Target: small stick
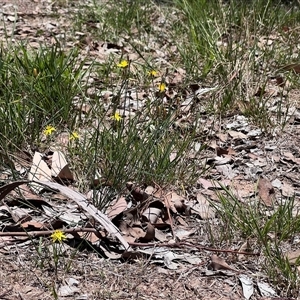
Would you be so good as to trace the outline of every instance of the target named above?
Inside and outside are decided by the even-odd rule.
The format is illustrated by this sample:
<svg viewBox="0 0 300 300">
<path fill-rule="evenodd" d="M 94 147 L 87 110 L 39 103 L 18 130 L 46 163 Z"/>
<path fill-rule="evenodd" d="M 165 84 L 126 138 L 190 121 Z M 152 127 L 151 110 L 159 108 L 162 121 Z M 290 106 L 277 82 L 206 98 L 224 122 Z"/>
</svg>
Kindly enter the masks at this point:
<svg viewBox="0 0 300 300">
<path fill-rule="evenodd" d="M 177 248 L 175 247 L 182 248 L 182 246 L 184 246 L 196 248 L 200 250 L 210 251 L 213 252 L 230 253 L 247 255 L 260 256 L 260 255 L 259 251 L 258 253 L 242 251 L 227 249 L 222 249 L 212 248 L 204 246 L 200 246 L 185 242 L 180 242 L 171 244 L 167 243 L 141 243 L 133 242 L 128 244 L 132 245 L 130 246 L 144 247 L 155 246 L 160 247 L 164 247 Z"/>
</svg>

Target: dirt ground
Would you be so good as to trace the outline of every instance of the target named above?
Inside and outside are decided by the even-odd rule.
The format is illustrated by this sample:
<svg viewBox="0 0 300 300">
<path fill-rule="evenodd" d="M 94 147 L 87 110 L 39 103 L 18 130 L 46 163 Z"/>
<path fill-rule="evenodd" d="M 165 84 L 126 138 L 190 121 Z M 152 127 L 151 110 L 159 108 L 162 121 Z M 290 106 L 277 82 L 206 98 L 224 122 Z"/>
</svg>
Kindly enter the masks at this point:
<svg viewBox="0 0 300 300">
<path fill-rule="evenodd" d="M 225 273 L 219 272 L 211 273 L 207 272 L 212 253 L 211 251 L 199 250 L 178 249 L 178 253 L 183 253 L 189 251 L 199 256 L 201 262 L 193 265 L 185 263 L 180 264 L 176 270 L 167 269 L 162 263 L 154 263 L 148 256 L 136 258 L 125 262 L 117 260 L 103 258 L 87 249 L 77 252 L 70 245 L 66 245 L 66 260 L 56 275 L 53 263 L 43 266 L 37 255 L 38 243 L 19 242 L 8 250 L 0 246 L 0 299 L 20 299 L 24 300 L 47 299 L 55 299 L 55 292 L 58 299 L 75 299 L 80 300 L 89 299 L 143 299 L 147 300 L 166 299 L 178 300 L 183 299 L 230 299 L 235 300 L 244 298 L 238 272 Z M 274 136 L 256 134 L 248 145 L 240 146 L 240 151 L 251 148 L 257 151 L 251 156 L 248 152 L 236 162 L 236 169 L 240 171 L 240 175 L 233 180 L 235 185 L 246 194 L 250 185 L 251 173 L 245 174 L 245 164 L 251 163 L 251 168 L 258 168 L 261 173 L 271 181 L 277 179 L 284 183 L 286 189 L 275 191 L 279 195 L 282 191 L 288 195 L 295 193 L 298 198 L 300 193 L 299 176 L 300 113 L 297 108 L 283 134 Z M 68 30 L 71 20 L 67 17 L 70 11 L 76 13 L 76 6 L 69 1 L 69 5 L 63 6 L 56 6 L 55 1 L 9 0 L 0 0 L 0 15 L 5 21 L 5 27 L 1 21 L 0 27 L 0 40 L 7 43 L 5 35 L 10 36 L 12 43 L 25 39 L 33 48 L 38 48 L 40 44 L 50 45 L 64 35 L 68 35 Z M 259 258 L 251 257 L 245 265 L 237 263 L 233 257 L 226 255 L 226 260 L 230 265 L 247 275 L 267 281 L 259 266 Z M 206 228 L 192 219 L 188 221 L 190 228 L 199 227 L 196 235 L 193 239 L 193 243 L 203 244 L 201 233 Z M 66 40 L 66 46 L 71 47 L 79 43 L 80 36 L 76 37 L 69 36 Z M 237 122 L 235 117 L 230 117 L 219 126 L 220 133 L 226 130 L 226 124 Z M 255 285 L 255 291 L 251 299 L 271 299 L 261 295 Z M 228 137 L 232 144 L 238 145 L 238 139 Z M 218 179 L 225 179 L 224 173 L 219 170 Z M 295 90 L 295 104 L 299 99 L 299 95 Z M 289 299 L 274 296 L 272 299 Z M 300 200 L 296 197 L 296 207 Z M 240 245 L 237 240 L 236 244 L 237 250 Z M 255 159 L 256 163 L 252 163 L 251 159 Z M 68 271 L 65 265 L 69 265 Z M 211 149 L 212 155 L 215 150 Z"/>
</svg>

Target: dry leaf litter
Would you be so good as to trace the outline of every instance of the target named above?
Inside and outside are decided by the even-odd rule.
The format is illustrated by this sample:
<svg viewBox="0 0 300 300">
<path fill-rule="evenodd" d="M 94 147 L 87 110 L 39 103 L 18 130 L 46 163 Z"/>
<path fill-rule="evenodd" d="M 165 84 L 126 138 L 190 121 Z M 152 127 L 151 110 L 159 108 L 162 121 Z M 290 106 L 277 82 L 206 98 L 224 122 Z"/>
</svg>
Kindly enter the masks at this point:
<svg viewBox="0 0 300 300">
<path fill-rule="evenodd" d="M 91 205 L 90 199 L 96 197 L 91 190 L 87 195 L 80 194 L 72 185 L 75 180 L 63 151 L 57 148 L 47 153 L 36 152 L 28 155 L 21 161 L 11 161 L 20 174 L 26 173 L 23 181 L 14 181 L 0 188 L 0 215 L 1 219 L 0 250 L 1 270 L 0 299 L 51 299 L 51 287 L 56 288 L 60 300 L 67 296 L 76 299 L 281 299 L 267 281 L 260 269 L 257 249 L 252 249 L 251 241 L 236 240 L 228 249 L 227 244 L 217 243 L 218 247 L 208 247 L 206 225 L 209 221 L 212 227 L 219 227 L 215 209 L 210 203 L 219 201 L 216 193 L 226 187 L 242 202 L 252 201 L 256 197 L 271 211 L 277 200 L 286 201 L 296 194 L 294 214 L 299 212 L 299 134 L 300 114 L 295 101 L 295 106 L 290 108 L 289 123 L 282 134 L 276 131 L 267 136 L 241 115 L 230 116 L 221 123 L 203 114 L 202 128 L 206 135 L 207 150 L 196 158 L 197 150 L 201 145 L 195 144 L 195 152 L 190 155 L 200 165 L 210 166 L 209 171 L 197 181 L 196 185 L 182 195 L 172 189 L 158 186 L 143 186 L 128 181 L 127 191 L 117 196 L 104 212 Z M 119 44 L 92 40 L 88 33 L 77 31 L 73 37 L 67 30 L 72 21 L 67 16 L 77 13 L 77 6 L 56 7 L 52 1 L 1 1 L 1 13 L 6 25 L 0 27 L 1 37 L 5 33 L 12 36 L 14 41 L 26 40 L 32 48 L 39 48 L 41 42 L 49 46 L 59 40 L 67 47 L 81 46 L 81 57 L 89 56 L 99 62 L 104 62 L 111 53 L 127 53 L 132 61 L 140 59 L 122 37 Z M 195 99 L 202 102 L 212 91 L 218 91 L 219 86 L 205 87 L 192 85 L 180 95 L 180 87 L 186 71 L 178 68 L 166 78 L 169 87 L 166 91 L 166 99 L 174 99 L 178 94 L 185 98 L 180 104 L 181 117 L 176 121 L 179 127 L 189 127 L 189 112 L 195 108 Z M 62 244 L 63 257 L 71 263 L 69 271 L 60 270 L 55 281 L 53 266 L 46 263 L 51 244 L 43 238 L 51 235 L 55 229 L 63 230 L 68 240 Z M 123 96 L 125 111 L 120 111 L 120 116 L 134 114 L 143 107 L 143 90 L 134 93 L 133 87 L 130 95 L 138 95 L 137 99 Z M 162 69 L 170 67 L 167 50 L 154 44 L 149 46 L 143 45 L 160 64 Z M 112 91 L 101 92 L 94 85 L 88 91 L 91 97 L 96 94 L 108 102 L 114 95 Z M 296 245 L 286 245 L 287 258 L 294 262 L 300 255 Z M 281 88 L 277 83 L 270 82 L 267 91 L 275 99 Z M 10 178 L 3 169 L 1 176 L 3 184 Z M 37 256 L 37 249 L 42 249 L 41 256 Z M 37 266 L 45 262 L 43 270 Z M 82 110 L 86 111 L 90 109 L 87 104 Z M 289 66 L 297 72 L 297 66 Z M 92 77 L 94 83 L 98 80 Z"/>
</svg>

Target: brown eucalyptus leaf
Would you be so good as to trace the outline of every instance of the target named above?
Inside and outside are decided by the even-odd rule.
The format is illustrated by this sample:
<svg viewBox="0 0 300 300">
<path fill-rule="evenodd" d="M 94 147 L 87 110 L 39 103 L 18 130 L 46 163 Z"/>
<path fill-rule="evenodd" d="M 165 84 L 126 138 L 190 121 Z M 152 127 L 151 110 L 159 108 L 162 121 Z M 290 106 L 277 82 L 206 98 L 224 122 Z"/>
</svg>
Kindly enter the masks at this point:
<svg viewBox="0 0 300 300">
<path fill-rule="evenodd" d="M 261 177 L 258 182 L 258 195 L 263 202 L 266 206 L 272 206 L 275 196 L 275 192 L 274 188 L 269 180 Z"/>
<path fill-rule="evenodd" d="M 148 223 L 147 228 L 147 229 L 146 233 L 144 237 L 140 239 L 143 242 L 145 242 L 154 240 L 155 236 L 155 230 L 154 226 L 150 223 Z"/>
<path fill-rule="evenodd" d="M 111 219 L 115 218 L 117 216 L 123 212 L 123 211 L 127 209 L 127 203 L 125 197 L 120 197 L 113 205 L 108 207 L 106 211 L 107 216 Z"/>
<path fill-rule="evenodd" d="M 288 252 L 284 255 L 286 256 L 288 260 L 291 265 L 295 265 L 297 261 L 299 265 L 300 262 L 300 249 L 296 249 L 298 250 Z"/>
<path fill-rule="evenodd" d="M 143 190 L 139 187 L 135 186 L 132 182 L 127 182 L 126 185 L 127 188 L 131 193 L 134 199 L 138 202 L 142 202 L 148 199 L 149 197 L 149 195 Z"/>
<path fill-rule="evenodd" d="M 209 264 L 210 269 L 215 270 L 213 271 L 224 270 L 237 271 L 237 270 L 229 266 L 223 258 L 216 256 L 218 255 L 213 254 L 211 257 L 211 261 L 210 266 Z"/>
<path fill-rule="evenodd" d="M 30 221 L 25 222 L 19 225 L 22 226 L 20 227 L 27 229 L 25 230 L 32 229 L 36 230 L 45 228 L 45 224 L 32 220 Z"/>
<path fill-rule="evenodd" d="M 235 150 L 230 147 L 225 148 L 217 147 L 216 150 L 216 154 L 217 156 L 226 155 L 234 155 L 237 153 L 234 151 Z"/>
<path fill-rule="evenodd" d="M 98 236 L 96 233 L 92 232 L 78 232 L 78 235 L 85 240 L 91 242 L 93 244 L 94 244 L 100 240 L 101 236 Z"/>
</svg>

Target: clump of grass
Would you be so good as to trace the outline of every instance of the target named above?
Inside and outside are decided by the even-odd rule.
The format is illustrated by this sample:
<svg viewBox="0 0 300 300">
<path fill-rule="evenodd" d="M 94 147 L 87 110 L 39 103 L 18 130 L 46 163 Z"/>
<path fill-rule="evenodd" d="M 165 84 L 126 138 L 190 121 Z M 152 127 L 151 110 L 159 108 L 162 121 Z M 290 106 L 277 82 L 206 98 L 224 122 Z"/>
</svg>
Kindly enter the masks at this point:
<svg viewBox="0 0 300 300">
<path fill-rule="evenodd" d="M 300 217 L 293 214 L 295 198 L 288 199 L 276 204 L 274 210 L 271 212 L 264 207 L 258 199 L 248 202 L 242 202 L 229 190 L 224 187 L 218 195 L 220 200 L 220 206 L 216 207 L 221 220 L 221 227 L 226 228 L 226 235 L 224 234 L 219 241 L 235 241 L 239 239 L 246 240 L 250 240 L 253 248 L 259 249 L 263 262 L 261 266 L 265 271 L 274 285 L 278 287 L 280 292 L 284 286 L 285 292 L 284 296 L 298 296 L 298 291 L 299 285 L 297 265 L 292 265 L 286 256 L 285 252 L 288 244 L 300 230 Z"/>
<path fill-rule="evenodd" d="M 237 109 L 248 116 L 252 121 L 266 131 L 270 131 L 279 123 L 286 124 L 286 112 L 288 107 L 282 105 L 289 97 L 283 97 L 283 92 L 281 92 L 275 115 L 267 108 L 270 102 L 274 102 L 273 98 L 261 94 L 257 95 L 257 91 L 263 89 L 280 66 L 289 63 L 290 58 L 294 55 L 296 47 L 295 40 L 291 39 L 291 35 L 286 33 L 286 29 L 296 34 L 292 26 L 295 26 L 294 20 L 300 17 L 298 5 L 285 5 L 280 1 L 231 1 L 227 3 L 220 1 L 209 1 L 179 0 L 175 2 L 182 12 L 181 23 L 174 23 L 174 37 L 182 36 L 177 43 L 182 60 L 192 79 L 202 82 L 207 85 L 213 86 L 218 85 L 219 89 L 210 100 L 211 107 L 213 111 L 224 115 Z M 188 32 L 187 36 L 182 32 Z"/>
<path fill-rule="evenodd" d="M 68 54 L 64 53 L 57 45 L 50 48 L 41 48 L 37 51 L 28 50 L 25 45 L 21 45 L 9 50 L 2 49 L 1 53 L 0 76 L 1 96 L 0 103 L 1 107 L 0 112 L 0 117 L 4 125 L 0 130 L 0 139 L 2 147 L 7 144 L 8 148 L 20 147 L 26 143 L 30 145 L 38 142 L 43 128 L 46 124 L 60 124 L 60 126 L 67 123 L 72 127 L 76 118 L 76 114 L 73 109 L 73 101 L 75 96 L 83 93 L 84 87 L 81 82 L 85 73 L 82 68 L 84 61 L 79 62 L 75 51 Z"/>
<path fill-rule="evenodd" d="M 114 92 L 109 106 L 100 100 L 93 107 L 90 118 L 97 118 L 96 126 L 90 125 L 88 134 L 82 143 L 77 144 L 76 149 L 70 149 L 71 154 L 83 156 L 79 153 L 84 153 L 85 158 L 82 162 L 78 177 L 83 178 L 82 170 L 87 174 L 86 178 L 90 179 L 100 174 L 102 182 L 110 185 L 119 190 L 124 188 L 126 181 L 135 181 L 150 184 L 156 183 L 164 185 L 182 183 L 191 184 L 204 169 L 195 166 L 192 159 L 187 159 L 192 151 L 192 145 L 196 135 L 197 119 L 193 119 L 189 129 L 179 130 L 176 123 L 177 109 L 172 107 L 165 99 L 165 84 L 157 84 L 149 74 L 149 68 L 139 68 L 139 65 L 125 63 L 124 59 L 120 62 L 115 63 L 115 70 L 112 66 L 102 67 L 98 70 L 100 78 L 107 68 L 115 71 L 111 75 L 119 84 L 110 87 Z M 135 87 L 140 82 L 148 88 L 149 98 L 133 101 L 143 108 L 139 111 L 131 111 L 130 104 L 131 99 L 126 97 L 126 93 Z"/>
<path fill-rule="evenodd" d="M 82 6 L 74 21 L 76 29 L 82 31 L 88 30 L 94 37 L 113 42 L 117 42 L 126 35 L 131 36 L 134 31 L 135 35 L 143 39 L 143 36 L 148 34 L 153 31 L 150 15 L 155 11 L 155 7 L 151 1 L 139 0 L 131 2 L 124 0 L 120 2 L 100 3 L 95 1 L 91 4 Z"/>
<path fill-rule="evenodd" d="M 197 118 L 191 118 L 190 129 L 178 130 L 176 120 L 179 110 L 166 101 L 166 85 L 163 79 L 158 83 L 153 81 L 153 75 L 149 75 L 149 66 L 145 68 L 132 64 L 123 57 L 118 62 L 108 59 L 107 63 L 93 65 L 93 72 L 98 73 L 100 78 L 107 77 L 101 89 L 111 89 L 113 97 L 108 101 L 95 94 L 93 99 L 88 99 L 85 94 L 87 88 L 84 78 L 86 72 L 83 68 L 84 61 L 79 61 L 76 51 L 66 54 L 57 46 L 47 49 L 41 49 L 36 52 L 28 50 L 24 44 L 3 55 L 2 79 L 1 83 L 4 87 L 2 96 L 3 108 L 2 115 L 5 125 L 0 130 L 2 145 L 8 145 L 1 150 L 5 153 L 19 149 L 34 149 L 42 152 L 46 149 L 57 145 L 57 137 L 65 131 L 71 132 L 71 139 L 67 146 L 67 155 L 76 174 L 80 189 L 86 191 L 98 175 L 114 189 L 121 190 L 129 180 L 147 183 L 171 184 L 184 183 L 191 184 L 203 169 L 195 167 L 192 159 L 186 160 L 191 152 L 197 125 Z M 126 94 L 140 84 L 148 88 L 148 99 L 141 99 L 142 111 L 131 112 L 130 103 L 127 109 L 125 103 L 131 101 Z M 86 102 L 91 106 L 90 113 L 83 115 L 79 108 Z M 103 207 L 112 198 L 105 198 L 97 207 Z M 79 109 L 75 109 L 75 97 Z M 48 137 L 40 142 L 45 133 Z"/>
</svg>

